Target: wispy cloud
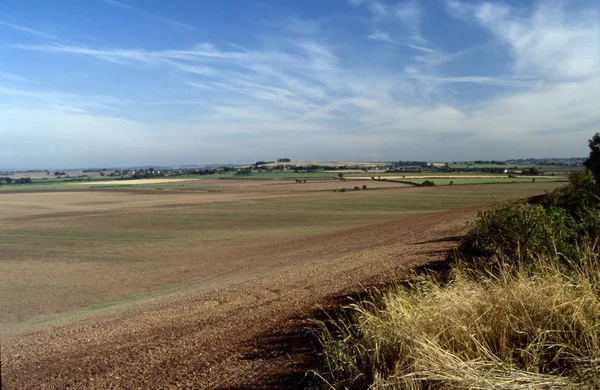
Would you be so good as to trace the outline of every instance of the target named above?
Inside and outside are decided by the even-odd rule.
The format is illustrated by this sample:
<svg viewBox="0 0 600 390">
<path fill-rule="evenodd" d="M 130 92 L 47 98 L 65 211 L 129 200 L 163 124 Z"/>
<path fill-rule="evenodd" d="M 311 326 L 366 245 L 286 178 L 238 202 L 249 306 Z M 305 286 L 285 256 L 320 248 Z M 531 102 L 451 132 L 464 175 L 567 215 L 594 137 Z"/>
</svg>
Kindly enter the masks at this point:
<svg viewBox="0 0 600 390">
<path fill-rule="evenodd" d="M 21 25 L 6 22 L 0 20 L 0 26 L 11 28 L 11 29 L 26 33 L 30 35 L 42 38 L 54 40 L 60 40 L 60 38 L 54 35 Z"/>
<path fill-rule="evenodd" d="M 125 3 L 120 1 L 114 0 L 101 0 L 104 2 L 113 6 L 128 10 L 136 13 L 143 16 L 147 17 L 164 24 L 173 26 L 181 28 L 192 31 L 198 30 L 198 28 L 186 23 L 172 19 L 159 16 L 145 10 Z"/>
<path fill-rule="evenodd" d="M 91 56 L 105 60 L 115 60 L 119 59 L 134 60 L 142 62 L 148 62 L 166 59 L 167 60 L 192 60 L 201 58 L 228 59 L 242 60 L 249 59 L 256 57 L 256 53 L 240 51 L 226 51 L 220 50 L 210 43 L 204 43 L 195 46 L 189 49 L 181 50 L 169 50 L 155 51 L 140 49 L 100 48 L 102 49 L 79 46 L 56 44 L 42 44 L 38 45 L 34 44 L 21 44 L 13 45 L 13 47 L 24 50 L 49 52 L 84 55 Z M 285 59 L 285 56 L 279 56 L 275 54 L 276 59 Z M 260 54 L 269 57 L 269 53 Z"/>
<path fill-rule="evenodd" d="M 507 46 L 515 60 L 515 70 L 521 73 L 542 74 L 547 77 L 583 77 L 597 75 L 600 70 L 600 16 L 599 10 L 589 10 L 585 13 L 578 12 L 566 13 L 562 2 L 540 2 L 529 17 L 523 17 L 513 9 L 505 5 L 492 3 L 472 4 L 452 0 L 448 4 L 449 10 L 454 15 L 465 20 L 472 20 L 489 30 L 501 42 Z"/>
<path fill-rule="evenodd" d="M 30 81 L 26 78 L 12 73 L 1 71 L 0 72 L 0 78 L 8 80 L 16 81 L 21 82 L 27 82 Z"/>
<path fill-rule="evenodd" d="M 421 20 L 423 12 L 417 1 L 411 0 L 409 1 L 401 2 L 397 5 L 395 10 L 395 14 L 406 27 L 407 27 L 411 34 L 411 38 L 421 42 L 424 38 L 421 35 L 420 28 Z"/>
<path fill-rule="evenodd" d="M 436 76 L 429 76 L 420 74 L 414 75 L 407 73 L 404 77 L 411 79 L 436 82 L 441 84 L 446 83 L 452 84 L 453 83 L 465 83 L 486 85 L 493 86 L 514 87 L 533 88 L 540 82 L 536 79 L 519 79 L 511 77 L 501 77 L 479 76 L 448 77 Z"/>
<path fill-rule="evenodd" d="M 436 53 L 436 51 L 430 48 L 413 44 L 408 42 L 404 42 L 390 38 L 389 34 L 381 31 L 377 31 L 367 36 L 367 38 L 371 40 L 378 41 L 387 42 L 406 47 L 416 50 L 428 53 Z"/>
</svg>

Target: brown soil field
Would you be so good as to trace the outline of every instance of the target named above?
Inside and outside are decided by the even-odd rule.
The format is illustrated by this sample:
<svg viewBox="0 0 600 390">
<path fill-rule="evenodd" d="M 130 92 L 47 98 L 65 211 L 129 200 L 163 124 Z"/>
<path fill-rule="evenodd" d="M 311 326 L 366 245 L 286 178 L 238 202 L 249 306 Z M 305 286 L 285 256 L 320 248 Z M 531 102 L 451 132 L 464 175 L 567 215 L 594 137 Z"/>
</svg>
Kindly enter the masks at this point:
<svg viewBox="0 0 600 390">
<path fill-rule="evenodd" d="M 0 194 L 0 302 L 2 333 L 2 388 L 287 388 L 296 386 L 313 362 L 302 331 L 321 308 L 368 285 L 380 286 L 403 277 L 410 268 L 441 259 L 476 212 L 474 204 L 537 194 L 557 186 L 552 184 L 454 186 L 441 188 L 400 188 L 369 191 L 297 193 L 295 189 L 306 184 L 278 184 L 232 180 L 221 193 L 160 191 L 156 192 L 96 191 Z"/>
</svg>

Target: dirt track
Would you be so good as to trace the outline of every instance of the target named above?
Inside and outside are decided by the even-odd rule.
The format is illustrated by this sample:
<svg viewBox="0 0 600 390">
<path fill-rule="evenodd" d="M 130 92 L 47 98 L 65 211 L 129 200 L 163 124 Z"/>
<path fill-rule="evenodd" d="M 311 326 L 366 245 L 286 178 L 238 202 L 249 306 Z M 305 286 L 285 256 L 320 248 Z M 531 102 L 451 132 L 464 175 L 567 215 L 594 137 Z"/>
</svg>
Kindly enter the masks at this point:
<svg viewBox="0 0 600 390">
<path fill-rule="evenodd" d="M 292 241 L 282 245 L 267 245 L 248 255 L 247 279 L 240 283 L 238 277 L 232 278 L 227 273 L 214 277 L 212 291 L 196 292 L 192 289 L 184 294 L 119 310 L 109 316 L 93 318 L 65 326 L 27 334 L 9 336 L 2 340 L 2 372 L 4 388 L 249 388 L 268 388 L 289 387 L 298 381 L 306 367 L 307 354 L 294 355 L 296 339 L 280 340 L 299 330 L 306 322 L 306 318 L 337 296 L 360 290 L 361 284 L 383 283 L 401 275 L 409 268 L 440 258 L 442 251 L 453 245 L 452 238 L 463 230 L 466 222 L 475 215 L 475 209 L 464 209 L 405 219 Z M 268 268 L 263 262 L 255 269 L 251 264 L 266 257 L 270 259 Z M 270 340 L 266 345 L 261 340 Z"/>
</svg>

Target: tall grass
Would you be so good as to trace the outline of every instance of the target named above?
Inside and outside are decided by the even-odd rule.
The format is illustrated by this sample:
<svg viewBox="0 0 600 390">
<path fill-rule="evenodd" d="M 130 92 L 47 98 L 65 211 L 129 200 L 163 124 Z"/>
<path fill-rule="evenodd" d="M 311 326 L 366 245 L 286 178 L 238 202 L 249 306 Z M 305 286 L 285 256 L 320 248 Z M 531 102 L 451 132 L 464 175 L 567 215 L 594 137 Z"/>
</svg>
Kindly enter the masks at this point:
<svg viewBox="0 0 600 390">
<path fill-rule="evenodd" d="M 354 304 L 345 310 L 345 316 L 320 325 L 319 339 L 323 348 L 324 368 L 318 373 L 324 388 L 459 389 L 483 389 L 600 388 L 600 277 L 598 248 L 588 242 L 581 245 L 568 274 L 555 256 L 536 257 L 535 262 L 524 264 L 497 257 L 494 275 L 460 262 L 454 268 L 451 280 L 447 285 L 430 276 L 422 278 L 408 287 L 398 287 L 394 292 L 373 295 L 370 300 Z"/>
</svg>

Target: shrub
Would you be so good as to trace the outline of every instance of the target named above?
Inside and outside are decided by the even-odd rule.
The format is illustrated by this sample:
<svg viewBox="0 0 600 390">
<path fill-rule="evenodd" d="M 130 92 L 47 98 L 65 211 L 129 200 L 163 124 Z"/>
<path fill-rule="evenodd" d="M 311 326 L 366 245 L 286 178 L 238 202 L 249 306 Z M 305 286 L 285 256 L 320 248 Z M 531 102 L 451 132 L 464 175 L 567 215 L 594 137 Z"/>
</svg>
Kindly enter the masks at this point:
<svg viewBox="0 0 600 390">
<path fill-rule="evenodd" d="M 422 184 L 422 186 L 433 186 L 436 184 L 433 181 L 429 180 L 425 180 Z"/>
<path fill-rule="evenodd" d="M 593 175 L 590 171 L 582 171 L 569 174 L 569 184 L 563 187 L 559 188 L 548 194 L 544 200 L 543 204 L 549 206 L 564 207 L 572 217 L 578 219 L 586 218 L 590 211 L 599 208 L 600 202 L 599 190 Z"/>
<path fill-rule="evenodd" d="M 471 225 L 468 233 L 461 243 L 458 251 L 470 257 L 504 255 L 515 261 L 528 261 L 533 254 L 552 256 L 568 260 L 574 253 L 577 233 L 574 221 L 567 214 L 564 209 L 556 207 L 545 208 L 540 205 L 532 205 L 525 203 L 505 203 L 497 205 L 486 211 L 478 211 L 478 217 Z"/>
</svg>

